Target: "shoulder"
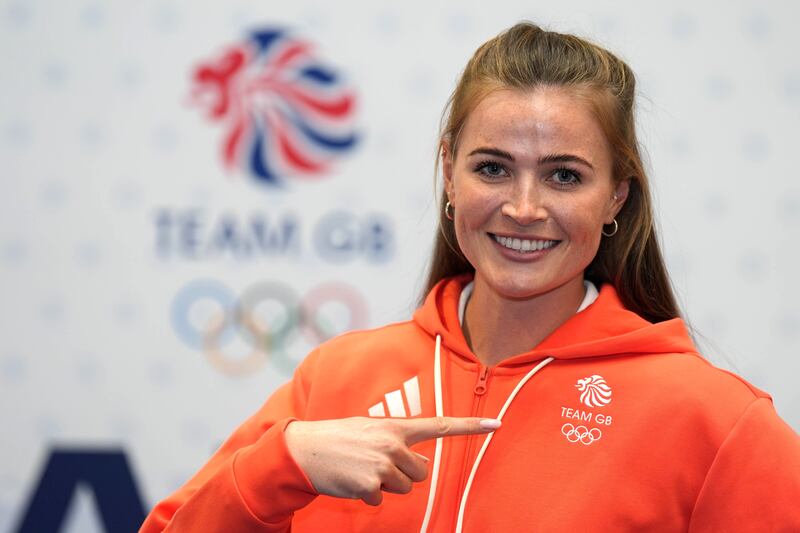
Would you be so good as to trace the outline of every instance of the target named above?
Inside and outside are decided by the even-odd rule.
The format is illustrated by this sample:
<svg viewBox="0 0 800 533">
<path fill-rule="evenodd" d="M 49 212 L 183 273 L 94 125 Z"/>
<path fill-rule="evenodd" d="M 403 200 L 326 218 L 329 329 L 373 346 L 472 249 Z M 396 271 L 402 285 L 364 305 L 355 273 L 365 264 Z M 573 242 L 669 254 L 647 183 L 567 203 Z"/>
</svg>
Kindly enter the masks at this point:
<svg viewBox="0 0 800 533">
<path fill-rule="evenodd" d="M 394 364 L 413 365 L 416 359 L 432 358 L 432 351 L 433 342 L 429 335 L 412 321 L 408 320 L 371 329 L 354 331 L 342 334 L 330 339 L 319 345 L 305 361 L 304 365 L 313 366 L 316 372 L 334 370 L 340 373 L 368 370 L 387 370 Z"/>
<path fill-rule="evenodd" d="M 335 351 L 345 346 L 362 345 L 371 345 L 402 344 L 410 340 L 417 341 L 430 337 L 417 326 L 412 319 L 388 324 L 374 328 L 347 332 L 332 338 L 319 346 L 326 351 Z"/>
<path fill-rule="evenodd" d="M 698 354 L 692 353 L 667 353 L 625 358 L 608 362 L 609 369 L 607 379 L 613 385 L 612 379 L 618 380 L 614 398 L 618 404 L 628 403 L 628 409 L 650 420 L 667 421 L 685 429 L 692 428 L 709 436 L 712 441 L 723 438 L 755 402 L 762 399 L 771 403 L 771 397 L 739 375 L 715 366 Z"/>
<path fill-rule="evenodd" d="M 770 398 L 769 394 L 754 385 L 741 376 L 731 371 L 717 367 L 701 355 L 696 353 L 679 353 L 651 356 L 649 363 L 651 369 L 659 372 L 660 380 L 663 386 L 683 391 L 712 403 L 728 403 L 734 400 L 749 403 L 760 398 Z"/>
<path fill-rule="evenodd" d="M 349 416 L 366 416 L 371 406 L 381 402 L 387 392 L 397 389 L 410 379 L 421 374 L 432 366 L 434 341 L 412 321 L 390 324 L 379 328 L 347 333 L 328 340 L 316 348 L 300 365 L 296 374 L 304 384 L 306 399 L 306 417 L 310 419 L 339 418 Z"/>
</svg>

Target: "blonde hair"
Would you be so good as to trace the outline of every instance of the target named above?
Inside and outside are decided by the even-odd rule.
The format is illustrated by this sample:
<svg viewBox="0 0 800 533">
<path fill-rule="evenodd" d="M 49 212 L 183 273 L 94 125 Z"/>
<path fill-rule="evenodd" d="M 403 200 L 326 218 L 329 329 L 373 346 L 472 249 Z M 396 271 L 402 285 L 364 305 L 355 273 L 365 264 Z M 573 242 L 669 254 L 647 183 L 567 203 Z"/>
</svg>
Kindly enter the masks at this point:
<svg viewBox="0 0 800 533">
<path fill-rule="evenodd" d="M 635 76 L 627 64 L 606 50 L 577 36 L 547 31 L 530 22 L 521 22 L 480 46 L 469 61 L 445 107 L 440 128 L 440 144 L 435 161 L 437 177 L 445 142 L 450 148 L 446 157 L 454 159 L 458 149 L 459 137 L 468 116 L 488 93 L 503 88 L 530 90 L 543 86 L 566 87 L 589 104 L 608 140 L 613 152 L 613 179 L 617 182 L 630 179 L 628 198 L 617 216 L 619 229 L 615 236 L 602 239 L 597 254 L 585 271 L 585 276 L 596 284 L 611 283 L 625 306 L 651 322 L 658 322 L 676 317 L 680 314 L 656 236 L 650 192 L 637 141 L 634 114 Z M 454 226 L 444 213 L 446 197 L 442 195 L 439 213 L 440 220 L 425 291 L 425 295 L 442 279 L 455 275 L 474 272 L 473 266 L 466 260 L 457 243 Z"/>
</svg>

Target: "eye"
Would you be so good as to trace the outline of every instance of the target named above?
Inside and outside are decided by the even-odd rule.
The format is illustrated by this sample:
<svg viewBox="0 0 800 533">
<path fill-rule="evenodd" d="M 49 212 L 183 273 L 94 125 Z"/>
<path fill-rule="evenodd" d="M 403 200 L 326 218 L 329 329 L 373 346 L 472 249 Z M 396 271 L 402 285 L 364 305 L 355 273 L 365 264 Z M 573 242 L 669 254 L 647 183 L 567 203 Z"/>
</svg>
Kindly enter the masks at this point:
<svg viewBox="0 0 800 533">
<path fill-rule="evenodd" d="M 571 188 L 578 185 L 581 181 L 579 173 L 569 168 L 562 167 L 555 170 L 551 176 L 552 181 L 560 188 L 564 189 L 567 188 Z"/>
<path fill-rule="evenodd" d="M 507 174 L 507 170 L 504 165 L 501 164 L 494 161 L 483 161 L 474 166 L 474 171 L 477 172 L 483 176 L 491 178 L 505 177 Z"/>
</svg>

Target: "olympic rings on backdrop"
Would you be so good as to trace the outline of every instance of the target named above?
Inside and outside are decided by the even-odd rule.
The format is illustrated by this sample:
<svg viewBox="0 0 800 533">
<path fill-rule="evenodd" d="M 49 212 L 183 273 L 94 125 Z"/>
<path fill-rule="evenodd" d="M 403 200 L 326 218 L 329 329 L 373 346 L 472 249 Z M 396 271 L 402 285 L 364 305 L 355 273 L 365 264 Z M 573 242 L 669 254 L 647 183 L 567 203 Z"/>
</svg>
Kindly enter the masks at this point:
<svg viewBox="0 0 800 533">
<path fill-rule="evenodd" d="M 600 439 L 602 435 L 601 429 L 593 428 L 590 430 L 586 427 L 582 425 L 576 427 L 569 423 L 565 423 L 561 429 L 562 434 L 566 437 L 569 442 L 579 442 L 587 446 Z"/>
<path fill-rule="evenodd" d="M 249 286 L 238 298 L 226 285 L 214 280 L 197 280 L 187 284 L 175 295 L 171 311 L 172 325 L 178 337 L 189 346 L 206 354 L 213 365 L 227 374 L 240 375 L 254 371 L 271 358 L 274 364 L 289 375 L 293 370 L 296 363 L 287 352 L 299 333 L 303 334 L 308 343 L 316 345 L 344 331 L 366 327 L 368 320 L 367 303 L 356 289 L 343 283 L 331 282 L 313 287 L 303 298 L 289 285 L 276 282 L 262 282 Z M 329 304 L 337 305 L 347 312 L 347 324 L 334 325 L 323 308 Z M 234 355 L 222 349 L 238 337 L 250 346 L 245 355 Z M 206 314 L 197 311 L 204 303 Z"/>
</svg>

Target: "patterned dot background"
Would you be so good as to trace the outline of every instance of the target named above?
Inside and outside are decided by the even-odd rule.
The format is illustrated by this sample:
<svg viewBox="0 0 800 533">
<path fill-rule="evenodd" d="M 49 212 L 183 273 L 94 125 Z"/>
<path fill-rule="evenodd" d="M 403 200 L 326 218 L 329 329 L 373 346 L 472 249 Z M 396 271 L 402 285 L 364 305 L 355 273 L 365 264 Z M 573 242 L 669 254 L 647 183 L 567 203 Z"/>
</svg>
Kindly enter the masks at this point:
<svg viewBox="0 0 800 533">
<path fill-rule="evenodd" d="M 588 37 L 620 54 L 633 68 L 639 79 L 638 121 L 656 199 L 660 234 L 681 305 L 704 354 L 717 365 L 737 373 L 773 395 L 778 413 L 796 430 L 800 429 L 800 306 L 800 251 L 800 189 L 794 156 L 800 132 L 800 38 L 796 24 L 800 9 L 794 2 L 677 1 L 666 3 L 565 1 L 545 4 L 517 1 L 429 3 L 413 0 L 396 5 L 344 0 L 335 4 L 306 0 L 282 3 L 241 0 L 227 2 L 2 0 L 0 4 L 0 319 L 0 412 L 4 427 L 0 463 L 0 531 L 11 531 L 18 522 L 54 447 L 105 447 L 123 450 L 147 508 L 185 481 L 235 426 L 255 410 L 316 341 L 275 301 L 264 301 L 256 311 L 290 330 L 282 346 L 266 358 L 256 353 L 241 325 L 221 323 L 217 340 L 225 361 L 215 360 L 205 329 L 222 305 L 210 296 L 187 308 L 180 331 L 174 317 L 177 294 L 198 279 L 224 288 L 235 299 L 263 283 L 276 283 L 302 300 L 326 282 L 342 283 L 341 301 L 318 308 L 317 329 L 347 328 L 360 301 L 366 311 L 360 326 L 375 326 L 408 317 L 416 304 L 435 227 L 433 159 L 439 116 L 460 71 L 477 45 L 521 19 Z M 284 27 L 314 46 L 316 54 L 356 91 L 355 127 L 360 141 L 318 179 L 290 181 L 282 188 L 264 187 L 241 169 L 226 170 L 220 150 L 224 128 L 192 102 L 192 72 L 256 28 Z M 234 250 L 220 249 L 227 231 L 247 232 L 255 219 L 271 228 L 294 227 L 292 246 L 258 255 L 243 245 Z M 64 523 L 64 531 L 103 531 L 91 490 L 77 490 Z M 338 233 L 324 234 L 326 217 L 337 217 Z M 346 252 L 337 256 L 320 244 L 326 237 Z"/>
</svg>

